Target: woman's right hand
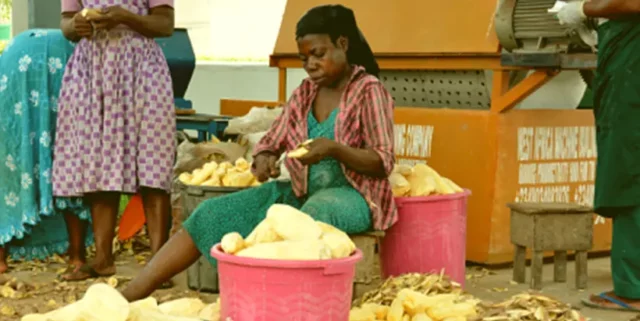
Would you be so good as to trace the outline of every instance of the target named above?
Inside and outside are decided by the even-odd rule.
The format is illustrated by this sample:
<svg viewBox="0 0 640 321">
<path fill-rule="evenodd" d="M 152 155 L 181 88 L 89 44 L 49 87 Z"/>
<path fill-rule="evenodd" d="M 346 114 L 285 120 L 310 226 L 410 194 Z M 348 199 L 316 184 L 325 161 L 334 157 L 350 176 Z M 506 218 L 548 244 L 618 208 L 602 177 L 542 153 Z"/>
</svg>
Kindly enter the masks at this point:
<svg viewBox="0 0 640 321">
<path fill-rule="evenodd" d="M 84 38 L 91 38 L 94 32 L 92 24 L 80 13 L 82 12 L 77 12 L 74 16 L 72 21 L 74 30 L 77 36 Z"/>
<path fill-rule="evenodd" d="M 255 175 L 259 182 L 264 182 L 271 178 L 276 178 L 280 176 L 280 169 L 277 164 L 278 158 L 273 154 L 268 152 L 264 152 L 255 156 L 253 162 L 252 167 L 252 171 L 254 175 Z"/>
</svg>

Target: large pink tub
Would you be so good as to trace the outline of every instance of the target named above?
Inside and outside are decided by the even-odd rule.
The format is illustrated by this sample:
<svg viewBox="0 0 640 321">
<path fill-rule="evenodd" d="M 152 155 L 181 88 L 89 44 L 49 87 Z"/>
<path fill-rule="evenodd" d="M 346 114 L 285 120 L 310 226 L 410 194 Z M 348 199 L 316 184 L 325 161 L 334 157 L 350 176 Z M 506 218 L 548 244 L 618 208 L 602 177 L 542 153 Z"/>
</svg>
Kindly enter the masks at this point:
<svg viewBox="0 0 640 321">
<path fill-rule="evenodd" d="M 395 199 L 398 209 L 399 221 L 387 231 L 381 245 L 381 252 L 382 268 L 384 277 L 395 276 L 408 273 L 438 273 L 442 270 L 455 281 L 464 286 L 465 278 L 466 232 L 467 199 L 471 192 L 467 191 L 461 193 L 448 195 L 420 197 L 404 197 Z"/>
<path fill-rule="evenodd" d="M 348 258 L 332 260 L 304 261 L 287 261 L 246 258 L 223 253 L 218 243 L 211 250 L 211 255 L 218 260 L 218 266 L 221 308 L 221 320 L 247 321 L 347 321 L 351 305 L 353 284 L 356 263 L 362 259 L 362 252 L 358 250 Z"/>
</svg>

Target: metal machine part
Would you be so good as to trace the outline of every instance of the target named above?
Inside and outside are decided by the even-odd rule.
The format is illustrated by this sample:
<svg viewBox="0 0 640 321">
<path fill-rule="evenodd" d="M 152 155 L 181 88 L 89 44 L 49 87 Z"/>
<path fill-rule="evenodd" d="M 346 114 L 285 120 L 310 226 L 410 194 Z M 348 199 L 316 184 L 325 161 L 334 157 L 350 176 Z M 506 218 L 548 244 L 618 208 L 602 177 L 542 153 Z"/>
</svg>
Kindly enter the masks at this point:
<svg viewBox="0 0 640 321">
<path fill-rule="evenodd" d="M 379 77 L 394 99 L 397 106 L 424 108 L 446 108 L 468 110 L 488 110 L 491 105 L 492 78 L 493 74 L 491 70 L 448 71 L 396 70 L 382 70 Z M 534 94 L 514 108 L 518 109 L 555 108 L 571 109 L 577 107 L 583 96 L 586 88 L 581 82 L 580 76 L 585 82 L 590 83 L 589 76 L 592 71 L 585 70 L 586 74 L 578 73 L 569 73 L 557 81 L 553 81 L 543 86 L 539 94 Z M 527 70 L 511 71 L 510 83 L 514 85 L 526 77 L 531 72 Z M 547 96 L 556 97 L 551 105 Z"/>
<path fill-rule="evenodd" d="M 381 80 L 394 98 L 397 105 L 411 107 L 447 108 L 483 110 L 490 108 L 491 82 L 490 73 L 483 70 L 457 71 L 429 71 L 407 70 L 384 70 L 379 73 Z"/>
<path fill-rule="evenodd" d="M 176 108 L 183 109 L 192 109 L 192 105 L 191 101 L 184 99 L 188 87 L 194 73 L 196 62 L 196 58 L 188 33 L 187 29 L 181 28 L 176 28 L 172 36 L 167 38 L 160 38 L 155 40 L 161 47 L 169 65 L 173 85 L 174 99 Z"/>
<path fill-rule="evenodd" d="M 495 17 L 495 30 L 500 43 L 506 51 L 518 53 L 547 53 L 592 52 L 595 41 L 593 32 L 596 26 L 596 21 L 589 21 L 585 27 L 579 30 L 574 30 L 560 24 L 556 18 L 547 11 L 554 6 L 556 0 L 500 0 Z"/>
</svg>

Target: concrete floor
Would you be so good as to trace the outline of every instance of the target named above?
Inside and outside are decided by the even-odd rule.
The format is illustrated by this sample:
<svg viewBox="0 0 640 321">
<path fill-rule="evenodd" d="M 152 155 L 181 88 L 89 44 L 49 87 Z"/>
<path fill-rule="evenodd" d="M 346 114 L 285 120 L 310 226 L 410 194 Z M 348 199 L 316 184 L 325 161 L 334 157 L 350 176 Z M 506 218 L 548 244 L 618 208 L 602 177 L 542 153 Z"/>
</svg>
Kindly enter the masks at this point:
<svg viewBox="0 0 640 321">
<path fill-rule="evenodd" d="M 636 315 L 631 313 L 596 310 L 584 307 L 580 304 L 580 300 L 587 297 L 591 293 L 598 293 L 612 289 L 608 258 L 589 259 L 589 287 L 587 291 L 576 291 L 574 287 L 574 266 L 572 261 L 568 267 L 568 282 L 563 284 L 553 283 L 552 264 L 545 265 L 543 293 L 563 302 L 568 303 L 579 309 L 583 315 L 593 321 L 629 321 Z M 512 269 L 503 269 L 488 271 L 470 267 L 468 273 L 472 275 L 482 275 L 467 281 L 467 291 L 481 299 L 491 301 L 500 301 L 508 298 L 512 295 L 528 291 L 528 284 L 513 285 L 511 281 Z M 174 296 L 188 296 L 197 295 L 195 292 L 189 291 L 186 285 L 186 274 L 182 274 L 174 279 L 176 286 L 173 290 L 156 292 L 156 297 L 160 297 L 172 292 Z M 55 277 L 55 269 L 60 267 L 54 266 L 48 271 L 35 274 L 31 272 L 18 272 L 12 274 L 19 278 L 29 279 L 34 282 L 51 282 Z M 118 267 L 118 275 L 126 277 L 134 277 L 142 267 L 134 260 L 130 258 L 122 261 Z M 212 303 L 215 299 L 215 295 L 203 294 L 199 295 L 204 300 Z M 33 304 L 39 301 L 47 302 L 42 298 L 34 298 L 25 303 Z"/>
<path fill-rule="evenodd" d="M 544 283 L 542 292 L 560 301 L 571 304 L 592 321 L 628 321 L 635 317 L 634 313 L 598 310 L 585 307 L 580 303 L 581 299 L 586 298 L 591 294 L 612 290 L 609 258 L 589 259 L 589 279 L 588 290 L 578 292 L 575 288 L 574 275 L 575 267 L 572 260 L 567 268 L 568 276 L 568 282 L 563 284 L 553 283 L 553 264 L 546 264 L 543 275 Z M 502 269 L 491 271 L 496 274 L 486 276 L 470 281 L 467 285 L 468 292 L 484 300 L 497 301 L 505 299 L 515 294 L 528 291 L 528 284 L 512 285 L 512 269 Z M 528 267 L 527 269 L 527 279 L 530 275 Z M 473 274 L 478 272 L 468 272 Z"/>
</svg>

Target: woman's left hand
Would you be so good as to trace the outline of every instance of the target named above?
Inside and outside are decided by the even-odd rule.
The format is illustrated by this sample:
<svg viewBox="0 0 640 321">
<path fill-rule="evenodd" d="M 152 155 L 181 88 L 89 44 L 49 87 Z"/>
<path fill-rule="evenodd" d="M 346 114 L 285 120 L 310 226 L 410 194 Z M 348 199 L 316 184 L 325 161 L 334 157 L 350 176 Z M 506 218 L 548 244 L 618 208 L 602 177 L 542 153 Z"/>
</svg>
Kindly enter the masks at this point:
<svg viewBox="0 0 640 321">
<path fill-rule="evenodd" d="M 316 138 L 309 144 L 305 146 L 309 151 L 308 153 L 298 159 L 302 164 L 307 165 L 312 165 L 317 163 L 326 158 L 331 156 L 334 152 L 338 146 L 338 143 L 332 140 L 325 138 Z"/>
<path fill-rule="evenodd" d="M 131 12 L 119 6 L 113 6 L 102 9 L 102 17 L 92 19 L 91 22 L 93 22 L 94 26 L 97 30 L 109 30 L 120 24 L 124 23 L 127 19 Z"/>
</svg>

